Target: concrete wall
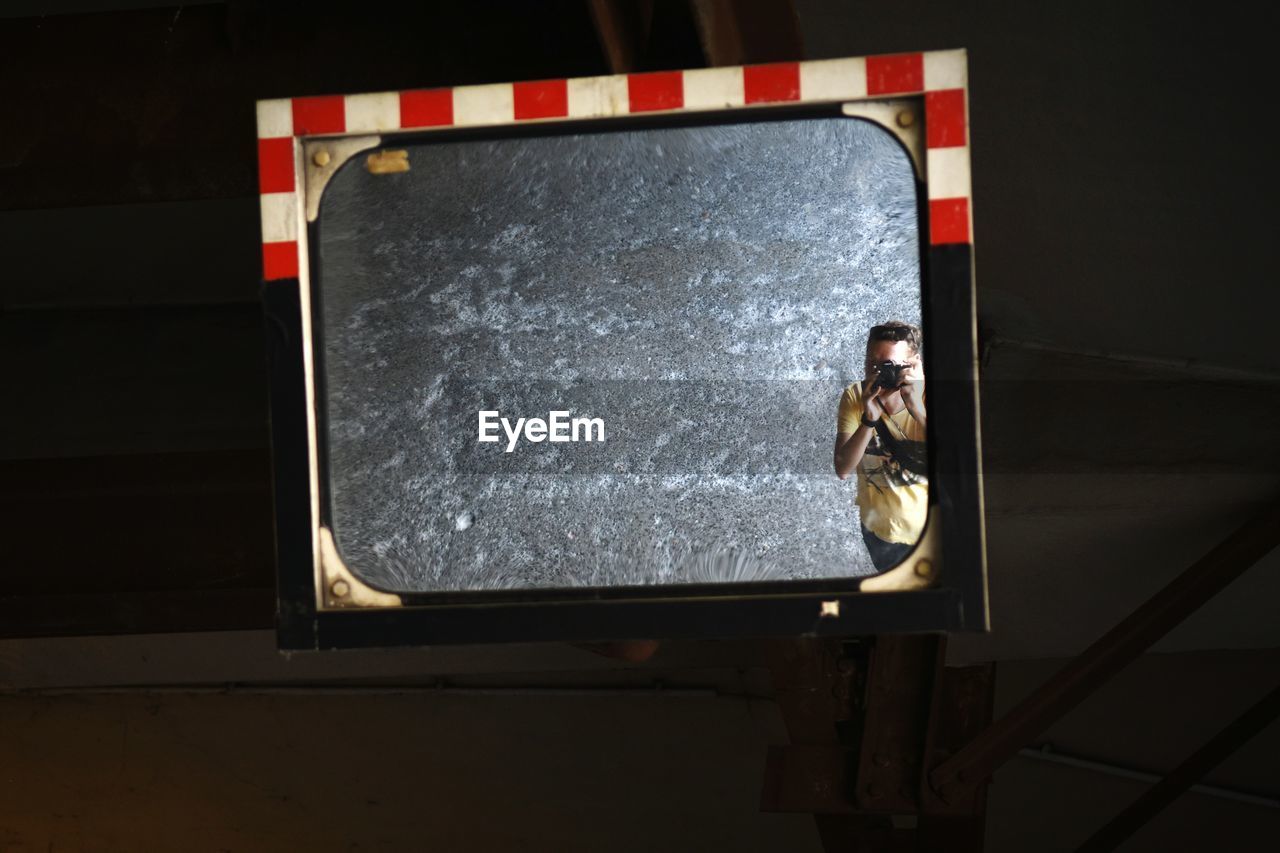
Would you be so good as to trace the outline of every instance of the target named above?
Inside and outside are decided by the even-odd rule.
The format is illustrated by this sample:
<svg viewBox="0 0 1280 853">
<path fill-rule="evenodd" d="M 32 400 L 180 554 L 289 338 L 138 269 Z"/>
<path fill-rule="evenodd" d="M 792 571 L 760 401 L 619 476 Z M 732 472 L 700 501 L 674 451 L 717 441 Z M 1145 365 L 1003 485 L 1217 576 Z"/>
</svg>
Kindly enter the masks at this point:
<svg viewBox="0 0 1280 853">
<path fill-rule="evenodd" d="M 635 851 L 668 850 L 819 851 L 811 819 L 802 815 L 761 815 L 757 808 L 766 744 L 779 733 L 774 707 L 744 699 L 654 694 L 435 694 L 423 690 L 397 695 L 198 695 L 163 693 L 0 698 L 0 851 L 272 851 L 440 850 Z"/>
<path fill-rule="evenodd" d="M 0 719 L 0 851 L 273 850 L 685 850 L 818 851 L 818 838 L 809 817 L 758 813 L 765 750 L 787 738 L 764 671 L 730 664 L 750 657 L 715 642 L 667 646 L 649 665 L 626 665 L 566 647 L 470 648 L 279 657 L 267 635 L 228 635 L 0 642 L 0 689 Z M 1157 773 L 1169 770 L 1270 689 L 1280 657 L 1274 652 L 1222 652 L 1147 656 L 1042 736 L 1055 752 Z M 997 853 L 1070 851 L 1146 789 L 1144 783 L 1018 757 L 998 772 L 989 794 L 986 850 Z M 1280 829 L 1280 811 L 1189 792 L 1131 840 L 1126 851 L 1258 849 L 1251 841 Z M 1280 747 L 1280 730 L 1273 727 L 1208 775 L 1208 784 L 1277 797 L 1272 758 Z M 999 716 L 1054 672 L 1062 660 L 1004 662 L 998 669 L 996 711 Z"/>
</svg>

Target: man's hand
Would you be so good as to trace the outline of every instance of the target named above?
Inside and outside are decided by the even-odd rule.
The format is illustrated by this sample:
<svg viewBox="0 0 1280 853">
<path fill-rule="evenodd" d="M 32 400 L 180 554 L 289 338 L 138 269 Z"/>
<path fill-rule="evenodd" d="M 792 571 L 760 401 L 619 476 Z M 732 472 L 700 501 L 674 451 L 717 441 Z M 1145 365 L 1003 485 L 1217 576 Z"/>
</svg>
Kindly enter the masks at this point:
<svg viewBox="0 0 1280 853">
<path fill-rule="evenodd" d="M 922 368 L 918 359 L 913 359 L 910 368 L 904 376 L 904 381 L 899 389 L 903 401 L 911 416 L 922 425 L 926 423 L 924 380 Z"/>
<path fill-rule="evenodd" d="M 869 388 L 865 388 L 862 401 L 863 409 L 863 418 L 868 421 L 877 421 L 883 416 L 883 408 L 880 398 L 882 394 L 886 394 L 887 389 L 871 380 Z"/>
</svg>

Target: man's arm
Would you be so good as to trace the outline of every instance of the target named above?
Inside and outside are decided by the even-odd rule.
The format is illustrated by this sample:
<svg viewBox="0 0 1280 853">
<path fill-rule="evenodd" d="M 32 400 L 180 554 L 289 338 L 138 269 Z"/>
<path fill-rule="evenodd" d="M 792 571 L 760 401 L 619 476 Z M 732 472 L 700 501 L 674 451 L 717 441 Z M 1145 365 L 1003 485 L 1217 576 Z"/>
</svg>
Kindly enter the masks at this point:
<svg viewBox="0 0 1280 853">
<path fill-rule="evenodd" d="M 864 390 L 859 424 L 854 432 L 838 431 L 834 451 L 834 466 L 836 475 L 842 480 L 847 479 L 861 461 L 873 433 L 873 429 L 867 422 L 873 423 L 879 420 L 883 413 L 879 399 L 885 389 L 877 387 L 869 391 Z"/>
<path fill-rule="evenodd" d="M 862 458 L 868 445 L 873 431 L 865 425 L 860 425 L 854 433 L 837 432 L 834 454 L 834 466 L 837 477 L 842 480 L 846 480 L 855 469 Z"/>
</svg>

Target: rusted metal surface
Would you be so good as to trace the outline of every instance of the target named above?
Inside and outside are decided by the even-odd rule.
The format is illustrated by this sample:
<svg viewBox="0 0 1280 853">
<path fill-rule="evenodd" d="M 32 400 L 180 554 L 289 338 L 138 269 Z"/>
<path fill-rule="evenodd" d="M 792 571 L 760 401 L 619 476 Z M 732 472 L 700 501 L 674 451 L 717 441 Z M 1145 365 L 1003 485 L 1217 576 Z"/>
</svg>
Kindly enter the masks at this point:
<svg viewBox="0 0 1280 853">
<path fill-rule="evenodd" d="M 771 747 L 767 757 L 760 809 L 769 812 L 811 813 L 817 815 L 846 815 L 854 812 L 850 783 L 853 756 L 845 741 L 849 740 L 847 724 L 855 714 L 862 668 L 860 644 L 826 640 L 802 639 L 767 642 L 763 646 L 763 656 L 772 674 L 775 696 L 790 735 L 790 745 Z"/>
<path fill-rule="evenodd" d="M 981 853 L 985 813 L 985 784 L 970 786 L 950 802 L 940 801 L 927 786 L 925 767 L 944 758 L 991 722 L 994 671 L 991 665 L 944 669 L 944 639 L 932 635 L 885 636 L 869 641 L 842 643 L 801 641 L 770 643 L 766 657 L 774 675 L 776 695 L 791 736 L 791 745 L 770 747 L 760 808 L 768 812 L 813 813 L 825 849 L 835 851 L 939 851 L 945 853 Z"/>
<path fill-rule="evenodd" d="M 926 767 L 936 766 L 947 759 L 991 724 L 994 698 L 994 664 L 980 664 L 966 667 L 942 668 L 934 690 L 930 724 L 924 752 Z M 986 780 L 964 786 L 957 784 L 947 791 L 947 799 L 941 799 L 922 777 L 920 789 L 921 812 L 935 817 L 964 818 L 981 815 L 985 812 Z M 939 825 L 951 825 L 954 821 L 941 820 L 933 822 Z"/>
<path fill-rule="evenodd" d="M 1212 597 L 1280 542 L 1280 503 L 1251 519 L 1086 650 L 1009 713 L 932 771 L 928 780 L 935 791 L 946 800 L 958 782 L 962 786 L 988 777 L 995 769 Z"/>
<path fill-rule="evenodd" d="M 919 789 L 923 771 L 923 759 L 933 705 L 933 692 L 942 664 L 943 641 L 934 635 L 878 636 L 869 657 L 865 704 L 856 777 L 855 800 L 859 808 L 866 811 L 893 813 L 915 813 L 919 807 Z"/>
<path fill-rule="evenodd" d="M 849 720 L 854 714 L 856 686 L 863 674 L 859 659 L 862 646 L 856 643 L 802 638 L 764 643 L 764 658 L 772 674 L 775 693 L 793 744 L 839 744 L 840 739 L 836 724 Z"/>
<path fill-rule="evenodd" d="M 850 752 L 838 744 L 820 745 L 771 746 L 769 750 L 766 763 L 765 780 L 761 797 L 761 810 L 766 812 L 787 813 L 809 813 L 817 815 L 843 815 L 857 812 L 851 794 L 850 769 Z"/>
<path fill-rule="evenodd" d="M 944 760 L 988 726 L 992 719 L 994 695 L 994 664 L 983 664 L 973 666 L 941 669 L 933 695 L 933 707 L 924 754 L 926 766 L 933 766 Z M 953 853 L 983 853 L 987 784 L 985 780 L 952 793 L 949 800 L 943 802 L 930 788 L 923 773 L 920 782 L 920 814 L 917 829 L 917 850 Z"/>
</svg>

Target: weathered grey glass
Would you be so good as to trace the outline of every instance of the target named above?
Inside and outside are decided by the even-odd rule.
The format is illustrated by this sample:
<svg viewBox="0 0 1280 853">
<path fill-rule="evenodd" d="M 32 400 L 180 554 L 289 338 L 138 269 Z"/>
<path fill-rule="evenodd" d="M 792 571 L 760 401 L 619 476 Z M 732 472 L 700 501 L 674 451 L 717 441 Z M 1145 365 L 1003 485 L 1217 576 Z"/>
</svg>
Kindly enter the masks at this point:
<svg viewBox="0 0 1280 853">
<path fill-rule="evenodd" d="M 351 569 L 377 586 L 406 591 L 646 584 L 855 576 L 872 572 L 858 528 L 854 480 L 838 481 L 831 467 L 837 403 L 843 387 L 861 377 L 867 329 L 889 318 L 920 322 L 916 184 L 907 155 L 885 130 L 855 119 L 822 119 L 408 145 L 410 172 L 372 176 L 358 156 L 334 176 L 322 200 L 319 233 L 328 482 L 335 536 Z M 513 421 L 561 410 L 605 421 L 602 442 L 529 443 L 478 443 L 478 416 L 485 409 Z"/>
</svg>

